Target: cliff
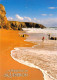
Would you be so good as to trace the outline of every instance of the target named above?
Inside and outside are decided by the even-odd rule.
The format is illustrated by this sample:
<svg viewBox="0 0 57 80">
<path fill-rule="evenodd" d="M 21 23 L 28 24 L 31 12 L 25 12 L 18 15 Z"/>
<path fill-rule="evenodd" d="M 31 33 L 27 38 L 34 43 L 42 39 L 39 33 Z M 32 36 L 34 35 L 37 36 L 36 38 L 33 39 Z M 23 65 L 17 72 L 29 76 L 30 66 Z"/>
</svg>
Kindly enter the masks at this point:
<svg viewBox="0 0 57 80">
<path fill-rule="evenodd" d="M 5 29 L 10 28 L 10 24 L 8 27 L 9 22 L 7 21 L 6 12 L 4 7 L 1 3 L 0 6 L 0 28 L 7 28 Z"/>
<path fill-rule="evenodd" d="M 29 22 L 23 22 L 13 21 L 9 21 L 10 25 L 11 28 L 15 30 L 22 30 L 22 28 L 33 28 L 31 27 L 36 28 L 44 28 L 46 27 L 40 24 Z"/>
<path fill-rule="evenodd" d="M 46 27 L 41 24 L 39 24 L 31 22 L 25 22 L 26 26 L 26 27 L 30 28 L 34 27 L 32 28 L 44 28 Z"/>
<path fill-rule="evenodd" d="M 12 21 L 8 21 L 6 16 L 6 12 L 4 7 L 1 3 L 0 5 L 0 28 L 9 29 L 18 30 L 22 30 L 22 28 L 33 28 L 31 27 L 36 28 L 44 28 L 46 27 L 41 24 L 34 23 L 30 22 L 24 22 Z"/>
</svg>

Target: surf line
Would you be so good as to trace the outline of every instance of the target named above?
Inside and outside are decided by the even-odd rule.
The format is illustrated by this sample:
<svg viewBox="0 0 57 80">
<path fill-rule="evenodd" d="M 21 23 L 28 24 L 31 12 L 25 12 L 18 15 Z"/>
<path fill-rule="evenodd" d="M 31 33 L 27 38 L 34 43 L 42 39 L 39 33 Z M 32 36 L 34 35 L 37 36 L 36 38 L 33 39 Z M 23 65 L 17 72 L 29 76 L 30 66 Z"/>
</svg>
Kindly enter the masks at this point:
<svg viewBox="0 0 57 80">
<path fill-rule="evenodd" d="M 14 58 L 13 55 L 14 54 L 13 51 L 16 51 L 21 49 L 19 48 L 20 49 L 13 48 L 16 50 L 11 50 L 11 57 L 16 61 L 27 66 L 38 69 L 43 73 L 43 76 L 44 80 L 49 80 L 46 78 L 48 77 L 51 78 L 53 80 L 57 80 L 46 72 L 48 71 L 45 71 L 39 67 L 35 65 L 34 64 L 27 61 L 22 60 Z M 46 77 L 46 76 L 47 76 L 47 77 Z"/>
</svg>

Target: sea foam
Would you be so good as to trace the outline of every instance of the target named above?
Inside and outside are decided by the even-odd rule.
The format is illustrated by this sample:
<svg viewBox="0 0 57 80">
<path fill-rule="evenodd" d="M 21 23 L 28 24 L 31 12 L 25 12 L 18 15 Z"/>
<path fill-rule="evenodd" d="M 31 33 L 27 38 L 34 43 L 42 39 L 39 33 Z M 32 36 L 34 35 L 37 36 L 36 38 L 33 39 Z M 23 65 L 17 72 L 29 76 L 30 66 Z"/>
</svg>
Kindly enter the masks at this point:
<svg viewBox="0 0 57 80">
<path fill-rule="evenodd" d="M 28 48 L 17 48 L 19 49 L 15 48 L 16 49 L 11 51 L 11 56 L 12 58 L 20 63 L 24 64 L 30 67 L 36 68 L 41 70 L 44 76 L 44 80 L 56 80 L 57 77 L 56 73 L 57 69 L 56 70 L 57 65 L 56 67 L 56 61 L 53 61 L 56 59 L 57 55 L 57 51 L 52 51 L 52 53 L 50 53 L 50 51 L 45 50 L 47 51 L 43 50 L 39 50 L 30 48 L 26 47 Z M 53 71 L 54 69 L 54 73 Z M 44 58 L 44 56 L 45 56 L 45 57 Z"/>
<path fill-rule="evenodd" d="M 57 29 L 37 29 L 31 28 L 33 29 L 29 28 L 30 29 L 24 28 L 24 30 L 25 30 L 28 35 L 29 33 L 29 37 L 25 40 L 35 42 L 38 44 L 31 47 L 21 47 L 17 48 L 19 47 L 15 48 L 13 48 L 15 49 L 11 51 L 11 57 L 15 60 L 22 64 L 26 65 L 30 67 L 36 68 L 41 70 L 44 76 L 44 80 L 57 80 L 57 41 L 54 41 L 48 40 L 48 35 L 46 34 L 51 34 L 49 35 L 57 37 Z M 45 40 L 46 41 L 42 42 L 42 40 L 41 40 L 43 36 L 45 36 Z"/>
</svg>

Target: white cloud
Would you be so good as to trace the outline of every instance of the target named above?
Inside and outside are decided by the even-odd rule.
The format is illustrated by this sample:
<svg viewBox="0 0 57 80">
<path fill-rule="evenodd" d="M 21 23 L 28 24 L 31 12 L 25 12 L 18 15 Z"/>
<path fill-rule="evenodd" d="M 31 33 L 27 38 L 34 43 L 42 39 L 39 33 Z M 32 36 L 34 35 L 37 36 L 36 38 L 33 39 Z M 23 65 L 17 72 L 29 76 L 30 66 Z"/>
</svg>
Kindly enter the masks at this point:
<svg viewBox="0 0 57 80">
<path fill-rule="evenodd" d="M 25 17 L 27 16 L 23 17 L 19 16 L 21 15 L 16 14 L 16 20 L 19 21 L 19 20 L 22 21 L 27 21 L 31 22 L 31 18 L 29 17 Z"/>
<path fill-rule="evenodd" d="M 57 18 L 49 18 L 47 19 L 42 19 L 39 21 L 37 22 L 44 25 L 47 27 L 57 27 Z"/>
<path fill-rule="evenodd" d="M 40 14 L 43 16 L 47 16 L 47 14 Z"/>
<path fill-rule="evenodd" d="M 47 7 L 50 9 L 56 9 L 57 7 Z"/>
<path fill-rule="evenodd" d="M 32 22 L 40 23 L 40 20 L 35 18 L 33 18 Z"/>
<path fill-rule="evenodd" d="M 16 13 L 16 17 L 17 19 L 22 21 L 23 19 L 24 21 L 24 18 L 20 16 L 17 14 Z"/>
<path fill-rule="evenodd" d="M 24 17 L 25 20 L 30 21 L 31 21 L 31 18 L 29 17 Z"/>
<path fill-rule="evenodd" d="M 49 16 L 53 16 L 53 14 L 49 14 Z"/>
<path fill-rule="evenodd" d="M 53 14 L 40 14 L 43 16 L 53 16 Z"/>
<path fill-rule="evenodd" d="M 36 21 L 37 19 L 36 18 L 32 19 Z"/>
<path fill-rule="evenodd" d="M 32 22 L 33 22 L 37 23 L 42 24 L 47 27 L 56 27 L 57 25 L 57 18 L 53 18 L 41 19 L 34 18 L 32 19 L 30 18 Z M 49 14 L 47 15 L 52 16 L 54 14 Z M 24 17 L 27 18 L 29 17 Z M 25 19 L 24 18 L 24 20 L 25 20 Z"/>
<path fill-rule="evenodd" d="M 29 17 L 21 17 L 18 15 L 17 14 L 15 19 L 11 18 L 13 17 L 8 17 L 7 19 L 12 21 L 13 20 L 18 21 L 22 20 L 20 21 L 26 22 L 24 21 L 29 22 L 33 22 L 37 23 L 42 24 L 47 27 L 57 27 L 57 18 L 53 18 L 41 19 L 34 18 L 32 19 Z M 52 16 L 54 14 L 49 14 L 47 15 Z"/>
<path fill-rule="evenodd" d="M 9 21 L 15 20 L 11 17 L 8 17 L 7 20 L 11 20 Z"/>
</svg>

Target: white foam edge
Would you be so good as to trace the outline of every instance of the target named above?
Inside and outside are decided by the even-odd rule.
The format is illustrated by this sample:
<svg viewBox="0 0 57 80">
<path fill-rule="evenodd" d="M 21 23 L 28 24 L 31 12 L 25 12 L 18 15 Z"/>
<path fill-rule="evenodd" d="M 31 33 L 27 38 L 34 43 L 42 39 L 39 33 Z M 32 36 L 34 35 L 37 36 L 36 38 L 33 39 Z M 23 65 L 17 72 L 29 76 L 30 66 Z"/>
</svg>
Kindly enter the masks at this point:
<svg viewBox="0 0 57 80">
<path fill-rule="evenodd" d="M 16 61 L 27 66 L 38 69 L 43 73 L 43 76 L 44 80 L 49 80 L 47 79 L 46 79 L 46 75 L 50 78 L 52 79 L 50 80 L 57 80 L 57 79 L 56 79 L 47 73 L 47 71 L 45 71 L 39 67 L 35 65 L 34 64 L 27 61 L 22 60 L 14 58 L 12 55 L 13 54 L 12 51 L 16 51 L 17 50 L 12 50 L 11 53 L 11 57 Z M 14 49 L 15 49 L 15 48 L 14 47 Z"/>
</svg>

